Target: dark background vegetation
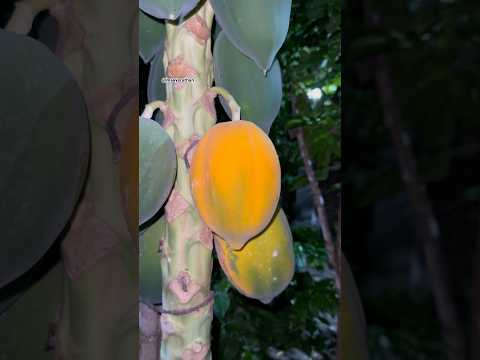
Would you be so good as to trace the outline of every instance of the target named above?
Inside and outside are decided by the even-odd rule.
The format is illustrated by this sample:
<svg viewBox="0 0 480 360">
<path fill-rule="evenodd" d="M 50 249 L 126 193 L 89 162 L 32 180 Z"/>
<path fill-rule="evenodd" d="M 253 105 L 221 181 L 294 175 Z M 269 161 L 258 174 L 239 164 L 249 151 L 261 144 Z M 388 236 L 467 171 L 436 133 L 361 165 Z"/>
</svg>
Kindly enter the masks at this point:
<svg viewBox="0 0 480 360">
<path fill-rule="evenodd" d="M 343 40 L 343 193 L 344 201 L 342 241 L 343 250 L 352 265 L 365 308 L 371 359 L 480 359 L 478 340 L 480 336 L 480 212 L 480 121 L 479 117 L 480 87 L 480 14 L 478 1 L 435 1 L 431 0 L 385 1 L 346 0 L 344 8 L 342 28 Z M 399 148 L 393 145 L 392 134 L 386 125 L 389 118 L 394 119 L 403 127 L 403 138 L 408 139 L 415 158 L 419 186 L 423 185 L 439 229 L 439 237 L 429 243 L 427 236 L 418 236 L 423 219 L 419 219 L 411 193 L 407 192 L 398 163 Z M 385 84 L 378 86 L 379 71 L 386 68 L 389 74 L 388 88 L 393 92 L 395 105 L 385 103 Z M 433 250 L 439 253 L 434 272 L 426 260 Z M 443 294 L 434 290 L 433 281 L 445 285 Z M 449 314 L 455 314 L 446 331 L 442 325 Z"/>
</svg>

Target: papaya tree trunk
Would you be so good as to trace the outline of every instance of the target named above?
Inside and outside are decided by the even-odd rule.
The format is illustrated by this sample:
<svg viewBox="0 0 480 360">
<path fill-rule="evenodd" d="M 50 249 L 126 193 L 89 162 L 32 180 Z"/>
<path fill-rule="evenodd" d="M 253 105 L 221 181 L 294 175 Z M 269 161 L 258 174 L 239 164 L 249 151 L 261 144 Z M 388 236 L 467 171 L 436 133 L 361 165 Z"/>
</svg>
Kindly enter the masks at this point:
<svg viewBox="0 0 480 360">
<path fill-rule="evenodd" d="M 213 103 L 215 95 L 210 89 L 213 79 L 213 62 L 211 50 L 211 28 L 214 14 L 210 3 L 206 1 L 201 3 L 187 20 L 179 23 L 166 21 L 166 37 L 163 61 L 167 76 L 166 80 L 167 100 L 162 110 L 164 114 L 163 126 L 175 143 L 177 151 L 177 177 L 173 188 L 165 207 L 167 226 L 161 243 L 162 259 L 162 306 L 160 319 L 162 336 L 160 355 L 161 359 L 211 359 L 210 334 L 213 315 L 213 296 L 210 290 L 210 284 L 212 268 L 212 234 L 202 221 L 195 207 L 190 188 L 189 169 L 193 146 L 217 120 Z"/>
</svg>

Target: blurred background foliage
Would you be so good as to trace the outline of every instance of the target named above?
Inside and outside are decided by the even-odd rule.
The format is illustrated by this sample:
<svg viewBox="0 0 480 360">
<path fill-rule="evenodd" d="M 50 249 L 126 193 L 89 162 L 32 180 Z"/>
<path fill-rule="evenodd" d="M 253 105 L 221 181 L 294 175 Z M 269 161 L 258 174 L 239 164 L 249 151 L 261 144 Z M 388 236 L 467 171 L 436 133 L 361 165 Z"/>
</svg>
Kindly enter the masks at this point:
<svg viewBox="0 0 480 360">
<path fill-rule="evenodd" d="M 470 350 L 479 337 L 472 331 L 475 309 L 474 294 L 478 293 L 480 284 L 474 282 L 474 266 L 479 263 L 480 178 L 476 169 L 480 159 L 480 122 L 478 118 L 480 101 L 480 75 L 478 68 L 480 57 L 480 11 L 478 1 L 435 0 L 413 0 L 397 2 L 347 0 L 344 4 L 343 41 L 343 127 L 343 195 L 346 205 L 344 212 L 343 249 L 352 266 L 364 303 L 369 330 L 370 359 L 443 359 L 447 358 L 437 310 L 426 268 L 423 250 L 414 233 L 411 208 L 406 196 L 398 168 L 395 151 L 385 125 L 380 96 L 375 87 L 374 75 L 376 70 L 374 56 L 382 54 L 387 57 L 395 95 L 400 105 L 405 139 L 410 141 L 417 160 L 418 170 L 438 220 L 442 237 L 439 247 L 446 258 L 446 278 L 461 318 L 461 335 Z M 375 26 L 366 26 L 364 5 L 369 6 Z M 468 358 L 477 359 L 471 352 Z"/>
<path fill-rule="evenodd" d="M 288 130 L 304 126 L 307 145 L 312 156 L 314 168 L 324 194 L 332 231 L 337 228 L 338 210 L 340 200 L 341 112 L 341 45 L 341 4 L 339 0 L 305 1 L 293 0 L 290 25 L 286 41 L 277 56 L 282 66 L 283 98 L 280 112 L 271 129 L 270 136 L 276 147 L 282 166 L 282 187 L 281 204 L 290 222 L 294 241 L 296 261 L 296 272 L 292 283 L 282 294 L 267 305 L 245 298 L 231 287 L 216 263 L 214 271 L 214 288 L 216 292 L 213 332 L 213 357 L 221 359 L 336 359 L 338 295 L 335 288 L 333 271 L 328 263 L 321 231 L 314 212 L 313 203 L 297 141 L 289 136 Z M 217 106 L 220 121 L 227 119 L 221 108 Z"/>
</svg>

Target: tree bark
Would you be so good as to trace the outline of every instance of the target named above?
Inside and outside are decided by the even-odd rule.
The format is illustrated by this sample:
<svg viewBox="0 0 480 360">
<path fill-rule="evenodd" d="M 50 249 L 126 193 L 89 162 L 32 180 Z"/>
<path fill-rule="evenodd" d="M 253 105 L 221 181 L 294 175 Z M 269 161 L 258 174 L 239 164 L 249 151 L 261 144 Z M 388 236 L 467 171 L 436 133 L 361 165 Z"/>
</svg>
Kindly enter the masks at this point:
<svg viewBox="0 0 480 360">
<path fill-rule="evenodd" d="M 305 171 L 307 176 L 310 188 L 312 192 L 314 205 L 321 228 L 329 261 L 335 272 L 335 283 L 338 290 L 340 289 L 339 263 L 336 250 L 335 245 L 328 221 L 328 219 L 325 207 L 325 201 L 321 190 L 316 179 L 310 155 L 305 140 L 303 127 L 289 131 L 291 135 L 297 138 L 301 156 L 304 162 Z"/>
</svg>

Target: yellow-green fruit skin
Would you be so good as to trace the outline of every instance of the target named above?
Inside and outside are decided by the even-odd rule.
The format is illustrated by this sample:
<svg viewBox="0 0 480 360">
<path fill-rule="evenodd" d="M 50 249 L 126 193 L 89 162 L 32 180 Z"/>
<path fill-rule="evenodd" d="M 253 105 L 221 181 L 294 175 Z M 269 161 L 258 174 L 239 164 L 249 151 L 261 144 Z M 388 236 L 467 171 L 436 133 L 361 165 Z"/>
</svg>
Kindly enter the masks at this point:
<svg viewBox="0 0 480 360">
<path fill-rule="evenodd" d="M 263 232 L 249 241 L 241 250 L 232 250 L 226 241 L 218 236 L 215 236 L 215 247 L 221 267 L 233 286 L 241 293 L 248 297 L 258 299 L 264 303 L 268 303 L 285 289 L 293 278 L 295 266 L 295 262 L 292 237 L 288 221 L 283 211 L 279 209 L 273 220 Z"/>
<path fill-rule="evenodd" d="M 273 216 L 279 201 L 281 175 L 279 159 L 274 146 L 270 139 L 261 129 L 251 122 L 242 120 L 218 123 L 210 129 L 196 146 L 190 171 L 192 192 L 195 204 L 204 222 L 217 234 L 228 241 L 232 248 L 239 249 L 250 239 L 263 231 Z"/>
</svg>

